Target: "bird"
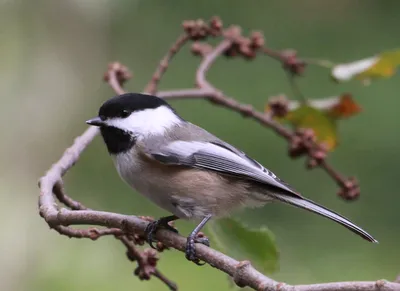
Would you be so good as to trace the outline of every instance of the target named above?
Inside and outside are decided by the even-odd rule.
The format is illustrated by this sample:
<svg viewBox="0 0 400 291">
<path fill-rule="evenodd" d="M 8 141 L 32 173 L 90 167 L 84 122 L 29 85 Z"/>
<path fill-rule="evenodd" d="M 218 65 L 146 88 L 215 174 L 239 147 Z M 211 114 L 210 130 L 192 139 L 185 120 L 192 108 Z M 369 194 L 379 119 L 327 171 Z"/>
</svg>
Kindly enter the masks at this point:
<svg viewBox="0 0 400 291">
<path fill-rule="evenodd" d="M 171 214 L 153 221 L 147 225 L 145 232 L 148 243 L 153 247 L 153 236 L 158 229 L 162 228 L 177 232 L 169 223 L 180 218 L 199 223 L 187 238 L 185 253 L 187 259 L 201 265 L 196 255 L 195 243 L 202 243 L 209 246 L 209 241 L 205 238 L 199 238 L 198 234 L 211 218 L 219 218 L 231 215 L 238 209 L 249 207 L 260 207 L 270 202 L 281 202 L 313 212 L 338 223 L 370 242 L 377 243 L 375 238 L 343 216 L 305 197 L 271 171 L 239 149 L 220 139 L 206 130 L 182 118 L 172 106 L 163 99 L 149 94 L 135 93 L 125 93 L 111 98 L 102 104 L 96 117 L 86 121 L 89 125 L 99 127 L 101 135 L 120 177 L 131 187 Z"/>
</svg>

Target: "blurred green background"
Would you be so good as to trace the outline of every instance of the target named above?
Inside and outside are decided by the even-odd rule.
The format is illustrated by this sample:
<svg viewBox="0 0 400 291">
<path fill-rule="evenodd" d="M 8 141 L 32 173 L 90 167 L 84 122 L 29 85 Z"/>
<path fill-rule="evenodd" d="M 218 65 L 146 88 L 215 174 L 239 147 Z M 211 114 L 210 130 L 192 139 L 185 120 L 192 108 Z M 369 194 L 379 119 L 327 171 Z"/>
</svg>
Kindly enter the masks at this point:
<svg viewBox="0 0 400 291">
<path fill-rule="evenodd" d="M 141 282 L 131 273 L 134 267 L 126 258 L 122 244 L 111 238 L 103 238 L 97 241 L 69 239 L 52 231 L 38 215 L 37 202 L 38 193 L 37 180 L 87 126 L 84 121 L 96 114 L 100 104 L 115 94 L 101 79 L 108 63 L 117 59 L 134 71 L 134 78 L 125 87 L 131 91 L 141 91 L 162 56 L 181 31 L 181 22 L 186 19 L 203 18 L 219 15 L 226 24 L 240 24 L 246 32 L 255 29 L 264 31 L 267 42 L 273 49 L 296 48 L 301 56 L 323 58 L 338 62 L 350 61 L 370 56 L 380 51 L 398 47 L 398 34 L 400 1 L 238 1 L 234 0 L 172 1 L 155 0 L 141 1 L 74 0 L 64 1 L 22 1 L 0 0 L 0 83 L 1 93 L 0 120 L 1 132 L 0 201 L 2 208 L 0 215 L 0 290 L 167 290 L 159 281 Z M 274 232 L 280 251 L 280 270 L 271 277 L 293 284 L 346 280 L 394 279 L 400 269 L 398 250 L 400 244 L 398 178 L 400 159 L 399 151 L 400 137 L 398 133 L 399 77 L 373 82 L 369 88 L 353 82 L 338 85 L 331 82 L 326 69 L 310 67 L 299 83 L 303 93 L 311 98 L 329 96 L 351 91 L 363 108 L 362 114 L 340 123 L 340 146 L 330 157 L 329 161 L 346 175 L 354 175 L 360 180 L 362 193 L 359 201 L 348 203 L 336 197 L 337 186 L 320 170 L 306 171 L 302 160 L 291 161 L 287 156 L 287 144 L 269 130 L 234 113 L 201 100 L 171 102 L 183 116 L 249 153 L 253 157 L 273 170 L 307 196 L 347 216 L 381 241 L 379 245 L 370 244 L 334 223 L 312 214 L 283 205 L 268 205 L 261 209 L 246 211 L 241 214 L 246 223 L 266 225 Z M 160 216 L 165 213 L 131 190 L 120 180 L 100 139 L 96 138 L 66 178 L 67 191 L 76 199 L 93 208 L 124 213 Z M 262 110 L 268 97 L 279 93 L 292 94 L 284 73 L 275 61 L 262 57 L 255 62 L 219 60 L 209 73 L 211 81 L 227 93 Z M 180 286 L 180 290 L 229 290 L 226 275 L 208 266 L 200 268 L 186 261 L 182 253 L 170 251 L 161 254 L 160 269 Z M 174 61 L 162 83 L 161 88 L 191 87 L 194 82 L 194 71 L 199 61 L 186 49 Z M 178 222 L 181 232 L 186 233 L 195 225 Z"/>
</svg>

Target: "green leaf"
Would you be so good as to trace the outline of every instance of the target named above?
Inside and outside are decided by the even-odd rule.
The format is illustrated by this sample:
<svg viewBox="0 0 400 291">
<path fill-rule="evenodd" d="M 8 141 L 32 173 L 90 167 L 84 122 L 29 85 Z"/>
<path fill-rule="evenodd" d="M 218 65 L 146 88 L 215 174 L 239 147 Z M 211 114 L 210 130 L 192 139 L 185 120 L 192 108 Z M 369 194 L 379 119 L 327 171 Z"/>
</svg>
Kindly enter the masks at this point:
<svg viewBox="0 0 400 291">
<path fill-rule="evenodd" d="M 294 110 L 289 112 L 284 118 L 284 120 L 290 123 L 293 127 L 297 129 L 302 128 L 308 128 L 313 129 L 318 142 L 325 145 L 327 149 L 331 151 L 337 146 L 338 142 L 337 128 L 335 119 L 330 116 L 328 112 L 325 112 L 311 106 L 307 105 L 302 105 Z"/>
<path fill-rule="evenodd" d="M 273 234 L 265 227 L 258 229 L 251 229 L 247 226 L 231 218 L 222 218 L 212 221 L 209 225 L 209 229 L 214 242 L 217 244 L 217 249 L 233 257 L 238 260 L 249 260 L 257 268 L 265 273 L 271 273 L 278 270 L 279 266 L 278 259 L 279 259 L 279 255 Z"/>
</svg>

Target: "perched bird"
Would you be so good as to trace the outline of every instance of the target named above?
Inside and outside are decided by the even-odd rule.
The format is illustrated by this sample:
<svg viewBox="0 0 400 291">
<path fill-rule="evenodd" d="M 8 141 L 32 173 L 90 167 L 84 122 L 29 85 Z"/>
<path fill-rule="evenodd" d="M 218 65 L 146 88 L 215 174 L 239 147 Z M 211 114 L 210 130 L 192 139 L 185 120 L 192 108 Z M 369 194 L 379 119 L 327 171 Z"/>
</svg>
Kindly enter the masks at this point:
<svg viewBox="0 0 400 291">
<path fill-rule="evenodd" d="M 159 227 L 177 231 L 167 223 L 180 218 L 201 221 L 187 239 L 186 252 L 186 259 L 199 263 L 195 253 L 195 241 L 208 244 L 208 240 L 196 241 L 197 234 L 210 218 L 226 216 L 236 209 L 245 206 L 250 207 L 261 206 L 268 202 L 279 201 L 308 210 L 328 218 L 342 225 L 370 242 L 378 242 L 371 235 L 344 217 L 304 197 L 270 171 L 238 149 L 216 137 L 207 131 L 181 118 L 167 102 L 155 96 L 136 93 L 128 93 L 111 98 L 100 107 L 98 116 L 85 122 L 91 125 L 100 127 L 101 134 L 120 176 L 133 188 L 173 215 L 161 218 L 149 224 L 146 230 L 147 240 L 152 246 L 152 236 Z"/>
</svg>

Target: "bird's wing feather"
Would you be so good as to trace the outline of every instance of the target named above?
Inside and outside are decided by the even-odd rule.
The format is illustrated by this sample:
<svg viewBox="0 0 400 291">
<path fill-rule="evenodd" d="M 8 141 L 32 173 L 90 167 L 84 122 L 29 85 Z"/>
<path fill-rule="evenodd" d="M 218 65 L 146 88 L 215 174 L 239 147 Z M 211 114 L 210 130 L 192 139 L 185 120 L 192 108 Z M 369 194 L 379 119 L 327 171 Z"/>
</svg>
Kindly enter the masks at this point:
<svg viewBox="0 0 400 291">
<path fill-rule="evenodd" d="M 371 235 L 344 217 L 310 200 L 306 199 L 299 194 L 287 184 L 281 180 L 273 173 L 254 160 L 245 155 L 244 153 L 221 141 L 217 140 L 208 142 L 192 141 L 174 141 L 156 150 L 150 150 L 147 154 L 158 161 L 168 165 L 180 165 L 220 172 L 224 174 L 237 176 L 243 179 L 256 181 L 279 190 L 269 192 L 274 198 L 281 201 L 310 211 L 333 220 L 342 225 L 369 241 L 374 242 L 378 242 Z"/>
<path fill-rule="evenodd" d="M 213 142 L 190 141 L 173 141 L 166 145 L 155 150 L 150 150 L 149 155 L 161 163 L 173 165 L 180 165 L 220 172 L 224 174 L 237 176 L 244 179 L 256 181 L 285 191 L 295 195 L 300 196 L 296 191 L 283 181 L 277 177 L 274 173 L 264 167 L 256 161 L 250 158 L 242 152 L 228 144 L 218 140 Z"/>
</svg>

